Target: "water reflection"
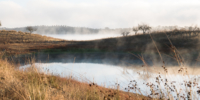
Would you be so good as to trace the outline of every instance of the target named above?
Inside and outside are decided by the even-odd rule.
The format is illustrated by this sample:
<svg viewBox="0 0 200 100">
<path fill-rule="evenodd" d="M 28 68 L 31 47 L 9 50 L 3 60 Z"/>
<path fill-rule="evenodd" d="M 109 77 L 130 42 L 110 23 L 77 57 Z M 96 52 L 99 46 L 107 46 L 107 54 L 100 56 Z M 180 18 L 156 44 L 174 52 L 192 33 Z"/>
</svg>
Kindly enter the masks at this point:
<svg viewBox="0 0 200 100">
<path fill-rule="evenodd" d="M 18 57 L 14 57 L 10 58 L 12 59 L 18 63 L 19 63 L 22 65 L 27 62 L 27 60 L 34 58 L 36 63 L 37 62 L 46 63 L 46 62 L 51 63 L 74 63 L 72 62 L 81 63 L 94 63 L 111 65 L 120 66 L 130 66 L 134 67 L 138 66 L 140 67 L 144 64 L 141 60 L 134 56 L 129 53 L 113 52 L 58 52 L 52 53 L 38 52 L 35 54 L 30 54 L 22 55 Z M 144 59 L 145 57 L 145 62 L 150 66 L 155 65 L 155 64 L 160 67 L 162 64 L 158 55 L 152 54 L 143 54 Z M 176 60 L 173 59 L 167 56 L 163 56 L 166 66 L 177 65 L 178 65 L 176 61 Z M 200 65 L 200 63 L 189 63 L 190 66 L 195 64 L 196 65 Z M 75 57 L 75 61 L 74 59 Z M 154 57 L 156 58 L 153 58 Z"/>
<path fill-rule="evenodd" d="M 109 87 L 115 87 L 117 82 L 117 84 L 119 84 L 121 90 L 134 92 L 135 93 L 140 93 L 144 95 L 148 95 L 151 94 L 151 89 L 154 88 L 156 93 L 157 92 L 162 92 L 165 96 L 169 93 L 173 98 L 177 98 L 179 96 L 187 96 L 189 90 L 194 96 L 192 96 L 193 99 L 198 98 L 197 91 L 199 86 L 198 83 L 200 83 L 200 78 L 199 74 L 192 74 L 195 69 L 198 73 L 199 68 L 193 69 L 195 68 L 188 69 L 189 74 L 188 75 L 184 75 L 180 73 L 175 73 L 175 71 L 174 67 L 168 67 L 169 71 L 169 73 L 164 73 L 160 67 L 160 69 L 156 67 L 145 68 L 139 67 L 124 67 L 109 65 L 100 64 L 84 63 L 36 63 L 37 68 L 41 68 L 40 71 L 42 71 L 50 73 L 54 75 L 59 75 L 63 77 L 66 77 L 73 76 L 71 77 L 80 81 L 97 83 L 99 85 Z M 26 68 L 30 66 L 31 65 L 26 65 L 21 67 L 22 68 Z M 136 87 L 138 88 L 130 89 L 129 91 L 128 87 Z M 188 85 L 191 81 L 190 88 Z M 172 88 L 175 87 L 176 89 Z"/>
<path fill-rule="evenodd" d="M 129 74 L 134 76 L 135 77 L 139 76 L 134 72 L 135 71 L 129 69 L 127 70 L 123 69 L 122 67 L 116 66 L 99 64 L 85 63 L 37 63 L 35 64 L 39 69 L 40 67 L 42 72 L 43 71 L 47 72 L 48 69 L 49 73 L 56 75 L 59 75 L 63 77 L 70 76 L 71 76 L 72 73 L 72 76 L 81 81 L 94 82 L 98 84 L 99 85 L 113 86 L 116 82 L 120 84 L 123 84 L 128 82 L 129 81 L 131 80 L 124 78 L 125 73 L 129 73 Z M 31 65 L 26 65 L 22 67 L 25 68 L 26 68 L 30 66 Z M 88 78 L 87 79 L 87 80 L 84 79 Z"/>
</svg>

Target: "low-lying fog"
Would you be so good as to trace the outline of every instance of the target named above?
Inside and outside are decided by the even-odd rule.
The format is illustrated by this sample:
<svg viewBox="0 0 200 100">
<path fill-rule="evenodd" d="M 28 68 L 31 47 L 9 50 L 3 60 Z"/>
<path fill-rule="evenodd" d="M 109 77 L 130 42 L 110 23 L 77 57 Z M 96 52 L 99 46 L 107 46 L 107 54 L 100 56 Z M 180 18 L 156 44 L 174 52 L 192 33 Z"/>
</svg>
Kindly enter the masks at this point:
<svg viewBox="0 0 200 100">
<path fill-rule="evenodd" d="M 106 38 L 122 36 L 122 34 L 120 33 L 126 32 L 130 32 L 129 35 L 132 34 L 133 36 L 134 32 L 133 33 L 132 28 L 125 28 L 111 29 L 107 27 L 104 29 L 98 29 L 82 27 L 78 27 L 64 26 L 60 25 L 62 26 L 31 26 L 35 29 L 37 29 L 32 33 L 43 35 L 52 37 L 61 39 L 70 40 L 92 40 Z M 26 32 L 30 32 L 28 31 L 27 31 L 26 27 L 21 27 L 17 28 L 4 28 L 2 29 L 8 30 L 12 30 Z"/>
<path fill-rule="evenodd" d="M 109 33 L 107 34 L 46 34 L 42 36 L 47 36 L 55 38 L 63 39 L 68 40 L 93 40 L 97 39 L 110 38 L 123 36 L 120 34 L 115 34 Z"/>
</svg>

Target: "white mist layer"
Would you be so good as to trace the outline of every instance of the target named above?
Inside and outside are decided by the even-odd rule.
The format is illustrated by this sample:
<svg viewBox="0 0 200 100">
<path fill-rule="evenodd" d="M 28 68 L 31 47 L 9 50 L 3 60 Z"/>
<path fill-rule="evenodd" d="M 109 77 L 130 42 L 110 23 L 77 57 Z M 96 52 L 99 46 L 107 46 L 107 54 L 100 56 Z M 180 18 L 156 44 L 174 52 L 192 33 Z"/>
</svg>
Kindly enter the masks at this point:
<svg viewBox="0 0 200 100">
<path fill-rule="evenodd" d="M 94 40 L 99 39 L 110 38 L 123 36 L 120 34 L 92 34 L 90 35 L 86 34 L 88 35 L 84 34 L 73 34 L 61 35 L 57 35 L 45 34 L 45 36 L 47 36 L 60 39 L 68 40 L 72 41 L 70 40 L 76 40 L 74 41 L 79 40 Z"/>
</svg>

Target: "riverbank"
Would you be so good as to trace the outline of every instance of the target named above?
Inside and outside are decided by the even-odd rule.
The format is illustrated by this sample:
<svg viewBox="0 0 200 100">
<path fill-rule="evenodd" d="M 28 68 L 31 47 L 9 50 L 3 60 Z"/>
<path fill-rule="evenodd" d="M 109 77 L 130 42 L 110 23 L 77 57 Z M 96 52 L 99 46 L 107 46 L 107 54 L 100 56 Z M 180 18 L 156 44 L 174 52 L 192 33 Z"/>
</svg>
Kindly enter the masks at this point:
<svg viewBox="0 0 200 100">
<path fill-rule="evenodd" d="M 147 97 L 136 94 L 121 91 L 117 89 L 117 85 L 115 89 L 103 88 L 105 87 L 98 86 L 94 83 L 90 82 L 79 82 L 73 79 L 73 75 L 72 77 L 68 77 L 62 78 L 58 76 L 54 76 L 50 74 L 41 73 L 35 66 L 34 68 L 34 64 L 29 68 L 23 71 L 21 70 L 16 69 L 16 65 L 10 64 L 8 61 L 0 59 L 0 77 L 1 75 L 0 84 L 0 90 L 1 90 L 0 94 L 0 98 L 3 99 L 13 99 L 26 100 L 30 99 L 41 100 L 49 100 L 47 99 L 56 100 L 80 100 L 78 99 L 87 100 L 106 100 L 104 99 L 111 100 L 142 100 L 146 99 L 150 100 Z"/>
</svg>

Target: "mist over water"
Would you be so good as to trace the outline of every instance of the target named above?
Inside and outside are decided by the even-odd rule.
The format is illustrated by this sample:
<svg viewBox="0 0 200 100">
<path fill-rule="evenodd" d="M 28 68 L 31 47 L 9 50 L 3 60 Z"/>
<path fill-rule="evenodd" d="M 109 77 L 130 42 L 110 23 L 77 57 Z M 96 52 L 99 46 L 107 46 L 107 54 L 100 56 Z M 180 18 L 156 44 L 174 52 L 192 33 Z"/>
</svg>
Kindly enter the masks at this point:
<svg viewBox="0 0 200 100">
<path fill-rule="evenodd" d="M 187 69 L 187 75 L 182 74 L 177 72 L 180 68 L 175 60 L 169 59 L 169 56 L 163 56 L 168 73 L 166 73 L 162 66 L 162 63 L 159 63 L 159 60 L 151 61 L 149 60 L 153 55 L 155 59 L 159 55 L 151 54 L 142 54 L 149 66 L 147 67 L 141 67 L 145 64 L 141 60 L 130 54 L 126 53 L 116 53 L 112 52 L 102 53 L 94 53 L 90 52 L 80 53 L 76 52 L 74 53 L 70 53 L 62 52 L 49 54 L 47 53 L 41 52 L 34 55 L 36 60 L 36 64 L 35 62 L 36 67 L 40 69 L 40 71 L 63 77 L 68 77 L 72 76 L 73 79 L 77 79 L 78 81 L 82 81 L 90 83 L 94 82 L 101 86 L 112 87 L 116 87 L 115 83 L 120 84 L 120 89 L 126 92 L 125 88 L 127 88 L 129 84 L 131 85 L 136 83 L 130 83 L 130 81 L 136 80 L 137 84 L 137 88 L 140 88 L 141 93 L 146 96 L 151 94 L 150 87 L 145 84 L 153 84 L 158 85 L 156 78 L 159 74 L 163 79 L 159 79 L 161 83 L 159 89 L 163 90 L 163 93 L 167 94 L 167 91 L 165 83 L 169 84 L 170 86 L 174 85 L 180 94 L 180 95 L 187 94 L 188 87 L 184 86 L 185 82 L 193 82 L 200 83 L 200 77 L 199 73 L 200 71 L 199 64 L 195 63 L 193 66 L 187 65 L 183 66 Z M 191 88 L 194 95 L 196 95 L 196 91 L 198 90 L 197 85 Z M 27 68 L 32 65 L 24 65 L 20 68 Z M 177 94 L 174 92 L 170 92 L 173 96 L 177 97 Z M 130 91 L 136 94 L 136 91 L 132 90 Z M 166 78 L 169 82 L 164 82 Z M 26 59 L 27 55 L 22 59 Z M 176 83 L 170 84 L 175 81 Z"/>
</svg>

